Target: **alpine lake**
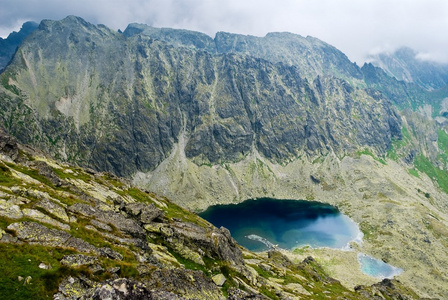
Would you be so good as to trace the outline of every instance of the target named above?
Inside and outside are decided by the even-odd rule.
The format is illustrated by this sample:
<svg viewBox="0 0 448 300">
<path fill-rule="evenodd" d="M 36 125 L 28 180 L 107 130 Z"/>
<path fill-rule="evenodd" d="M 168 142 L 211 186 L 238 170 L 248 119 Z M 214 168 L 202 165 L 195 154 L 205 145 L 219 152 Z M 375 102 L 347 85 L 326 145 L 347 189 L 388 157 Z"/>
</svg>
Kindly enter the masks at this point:
<svg viewBox="0 0 448 300">
<path fill-rule="evenodd" d="M 261 198 L 254 200 L 247 200 L 239 204 L 219 205 L 211 206 L 203 212 L 199 213 L 200 216 L 218 227 L 223 226 L 229 230 L 232 236 L 239 244 L 252 251 L 259 252 L 275 248 L 290 250 L 306 246 L 317 248 L 327 247 L 344 250 L 351 250 L 350 243 L 355 242 L 361 244 L 363 235 L 356 223 L 347 216 L 343 214 L 335 207 L 328 204 L 313 201 L 297 200 L 283 200 L 267 198 Z M 402 270 L 375 259 L 364 254 L 360 253 L 358 259 L 362 271 L 369 276 L 383 278 L 390 278 L 400 274 Z"/>
</svg>

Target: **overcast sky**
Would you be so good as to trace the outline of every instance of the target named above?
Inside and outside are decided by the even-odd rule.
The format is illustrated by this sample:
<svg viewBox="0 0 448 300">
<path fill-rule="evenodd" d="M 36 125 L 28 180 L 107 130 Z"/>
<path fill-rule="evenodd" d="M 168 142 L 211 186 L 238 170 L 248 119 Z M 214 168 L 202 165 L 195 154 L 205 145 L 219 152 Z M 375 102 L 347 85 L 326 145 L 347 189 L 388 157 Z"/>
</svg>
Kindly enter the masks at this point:
<svg viewBox="0 0 448 300">
<path fill-rule="evenodd" d="M 213 37 L 217 31 L 222 31 L 260 36 L 272 31 L 287 31 L 305 36 L 310 35 L 318 38 L 339 48 L 352 60 L 362 64 L 368 54 L 383 51 L 391 51 L 402 46 L 408 46 L 418 51 L 423 58 L 448 62 L 448 0 L 256 0 L 0 0 L 0 36 L 5 37 L 13 30 L 17 31 L 24 21 L 31 20 L 38 22 L 43 19 L 61 19 L 68 15 L 77 15 L 94 24 L 104 24 L 114 29 L 125 29 L 128 24 L 134 22 L 143 23 L 158 27 L 169 27 L 195 30 L 203 32 Z"/>
</svg>

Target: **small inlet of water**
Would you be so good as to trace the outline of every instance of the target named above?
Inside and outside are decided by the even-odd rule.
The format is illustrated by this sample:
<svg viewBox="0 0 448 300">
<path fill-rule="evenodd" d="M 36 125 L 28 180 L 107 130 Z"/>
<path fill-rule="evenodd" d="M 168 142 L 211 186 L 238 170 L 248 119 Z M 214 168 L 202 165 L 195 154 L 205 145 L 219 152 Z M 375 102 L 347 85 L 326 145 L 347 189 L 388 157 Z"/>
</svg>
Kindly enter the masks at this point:
<svg viewBox="0 0 448 300">
<path fill-rule="evenodd" d="M 361 271 L 367 275 L 383 279 L 386 278 L 392 279 L 395 275 L 396 276 L 400 275 L 403 271 L 402 269 L 390 265 L 384 262 L 383 261 L 361 253 L 358 253 L 358 260 L 361 266 Z"/>
</svg>

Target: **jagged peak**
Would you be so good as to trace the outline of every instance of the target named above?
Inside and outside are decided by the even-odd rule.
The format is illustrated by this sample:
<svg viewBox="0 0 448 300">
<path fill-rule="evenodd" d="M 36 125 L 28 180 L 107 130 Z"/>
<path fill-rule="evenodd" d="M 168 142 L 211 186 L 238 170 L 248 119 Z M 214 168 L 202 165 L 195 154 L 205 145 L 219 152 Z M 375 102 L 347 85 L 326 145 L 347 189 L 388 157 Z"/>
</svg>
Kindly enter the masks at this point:
<svg viewBox="0 0 448 300">
<path fill-rule="evenodd" d="M 163 27 L 156 27 L 141 23 L 130 23 L 125 30 L 124 34 L 128 36 L 132 36 L 141 33 L 148 35 L 156 33 L 173 34 L 184 34 L 196 36 L 201 36 L 206 38 L 211 39 L 211 37 L 204 33 L 198 31 L 183 29 Z"/>
<path fill-rule="evenodd" d="M 14 31 L 10 33 L 6 39 L 4 39 L 0 38 L 0 40 L 22 39 L 37 29 L 38 25 L 39 24 L 33 21 L 28 21 L 24 23 L 23 23 L 21 28 L 18 32 Z"/>
<path fill-rule="evenodd" d="M 101 25 L 96 25 L 89 22 L 80 17 L 72 15 L 70 15 L 60 20 L 52 20 L 46 19 L 41 21 L 39 25 L 38 29 L 44 31 L 50 31 L 53 29 L 58 29 L 65 28 L 71 31 L 81 31 L 102 32 L 115 33 L 115 31 L 104 25 L 100 24 Z"/>
</svg>

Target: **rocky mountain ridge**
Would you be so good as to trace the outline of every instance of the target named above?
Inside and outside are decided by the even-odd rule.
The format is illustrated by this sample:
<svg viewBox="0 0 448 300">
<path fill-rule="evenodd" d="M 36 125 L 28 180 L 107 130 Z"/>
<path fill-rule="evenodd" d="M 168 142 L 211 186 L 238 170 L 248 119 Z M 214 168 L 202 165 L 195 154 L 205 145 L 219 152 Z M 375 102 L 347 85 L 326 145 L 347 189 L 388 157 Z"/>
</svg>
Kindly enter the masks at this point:
<svg viewBox="0 0 448 300">
<path fill-rule="evenodd" d="M 331 76 L 317 77 L 311 82 L 303 78 L 296 67 L 232 53 L 216 55 L 183 47 L 177 48 L 141 34 L 128 37 L 114 32 L 103 26 L 95 26 L 75 17 L 70 17 L 62 21 L 43 21 L 36 32 L 22 46 L 9 68 L 2 75 L 2 110 L 0 117 L 6 129 L 22 141 L 46 149 L 56 157 L 125 176 L 154 170 L 171 153 L 181 134 L 186 136 L 185 156 L 197 164 L 216 164 L 239 161 L 255 150 L 265 157 L 277 162 L 285 163 L 303 154 L 310 156 L 324 154 L 332 151 L 341 156 L 365 145 L 384 155 L 393 138 L 400 138 L 400 119 L 388 100 L 372 91 L 354 87 L 342 80 Z M 23 126 L 23 116 L 27 118 L 27 126 Z M 51 44 L 41 42 L 50 39 Z"/>
<path fill-rule="evenodd" d="M 224 32 L 219 32 L 212 38 L 202 33 L 184 30 L 165 28 L 157 28 L 142 24 L 133 23 L 129 25 L 124 32 L 125 36 L 130 37 L 138 35 L 148 36 L 154 39 L 162 41 L 175 47 L 186 47 L 215 54 L 240 54 L 261 59 L 275 63 L 280 63 L 297 67 L 300 76 L 312 81 L 318 76 L 324 76 L 331 75 L 337 77 L 362 80 L 362 73 L 358 67 L 348 59 L 346 55 L 334 47 L 316 38 L 310 37 L 303 37 L 299 35 L 286 32 L 279 32 L 269 33 L 264 37 L 259 37 L 228 33 Z"/>
</svg>

